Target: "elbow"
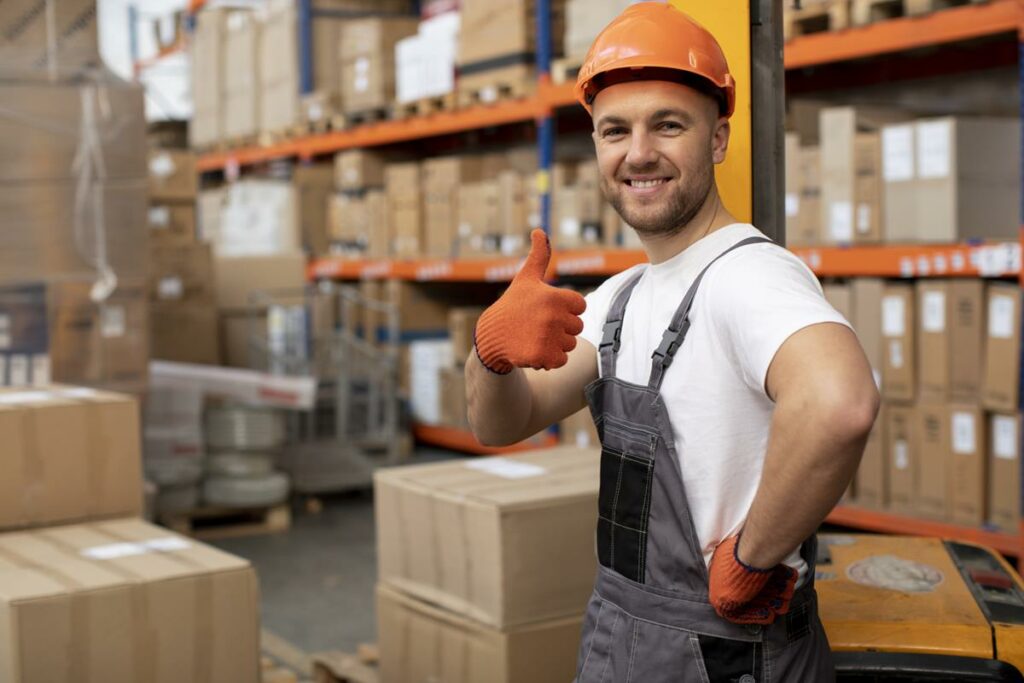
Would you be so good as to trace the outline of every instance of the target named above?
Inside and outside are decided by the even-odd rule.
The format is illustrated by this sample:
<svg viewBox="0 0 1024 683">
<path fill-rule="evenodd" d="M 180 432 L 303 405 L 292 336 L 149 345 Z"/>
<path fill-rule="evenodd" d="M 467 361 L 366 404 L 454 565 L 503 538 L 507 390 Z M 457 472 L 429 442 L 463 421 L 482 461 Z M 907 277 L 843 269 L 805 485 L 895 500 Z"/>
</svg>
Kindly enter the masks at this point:
<svg viewBox="0 0 1024 683">
<path fill-rule="evenodd" d="M 474 419 L 472 407 L 467 414 L 470 430 L 475 438 L 482 446 L 494 448 L 498 448 L 511 445 L 517 441 L 511 440 L 505 435 L 483 423 L 480 420 Z"/>
<path fill-rule="evenodd" d="M 851 387 L 844 391 L 835 393 L 830 400 L 823 401 L 823 407 L 827 414 L 828 421 L 833 427 L 835 435 L 842 441 L 853 442 L 865 440 L 872 430 L 880 408 L 880 397 L 878 389 L 873 380 L 869 380 L 855 387 Z"/>
</svg>

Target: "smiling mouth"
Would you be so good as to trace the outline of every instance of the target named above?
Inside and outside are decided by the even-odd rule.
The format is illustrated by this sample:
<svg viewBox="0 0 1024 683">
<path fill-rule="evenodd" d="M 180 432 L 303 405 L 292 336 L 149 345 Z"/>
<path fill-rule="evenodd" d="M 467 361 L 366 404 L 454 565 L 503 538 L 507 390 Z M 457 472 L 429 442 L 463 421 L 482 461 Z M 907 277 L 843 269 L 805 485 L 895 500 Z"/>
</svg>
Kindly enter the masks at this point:
<svg viewBox="0 0 1024 683">
<path fill-rule="evenodd" d="M 653 188 L 665 183 L 668 182 L 668 178 L 661 178 L 657 179 L 645 180 L 628 179 L 624 182 L 630 186 L 639 189 Z"/>
</svg>

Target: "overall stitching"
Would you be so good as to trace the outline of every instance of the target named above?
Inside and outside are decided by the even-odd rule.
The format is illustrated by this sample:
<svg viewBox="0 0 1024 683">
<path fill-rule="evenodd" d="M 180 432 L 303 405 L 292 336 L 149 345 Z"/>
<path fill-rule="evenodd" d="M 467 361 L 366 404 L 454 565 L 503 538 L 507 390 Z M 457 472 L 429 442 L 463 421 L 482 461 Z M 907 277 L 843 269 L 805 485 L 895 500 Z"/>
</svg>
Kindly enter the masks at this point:
<svg viewBox="0 0 1024 683">
<path fill-rule="evenodd" d="M 586 671 L 586 668 L 593 650 L 594 644 L 599 628 L 602 614 L 605 604 L 604 599 L 599 596 L 597 596 L 600 601 L 600 604 L 593 628 L 593 633 L 590 634 L 590 640 L 587 653 L 581 666 L 579 677 L 580 683 L 583 683 L 583 677 Z"/>
<path fill-rule="evenodd" d="M 627 671 L 627 675 L 625 683 L 630 683 L 632 676 L 632 671 L 635 657 L 639 622 L 634 619 L 633 626 L 632 640 L 631 642 L 629 659 Z"/>
<path fill-rule="evenodd" d="M 620 610 L 616 610 L 615 620 L 613 622 L 611 632 L 609 635 L 608 644 L 608 651 L 605 658 L 604 666 L 602 669 L 602 673 L 598 683 L 604 683 L 607 672 L 608 665 L 612 659 L 612 644 L 615 640 L 615 633 L 621 612 Z"/>
<path fill-rule="evenodd" d="M 710 678 L 703 659 L 703 654 L 701 650 L 699 640 L 696 634 L 691 633 L 689 639 L 691 647 L 699 674 L 703 683 L 710 683 Z"/>
</svg>

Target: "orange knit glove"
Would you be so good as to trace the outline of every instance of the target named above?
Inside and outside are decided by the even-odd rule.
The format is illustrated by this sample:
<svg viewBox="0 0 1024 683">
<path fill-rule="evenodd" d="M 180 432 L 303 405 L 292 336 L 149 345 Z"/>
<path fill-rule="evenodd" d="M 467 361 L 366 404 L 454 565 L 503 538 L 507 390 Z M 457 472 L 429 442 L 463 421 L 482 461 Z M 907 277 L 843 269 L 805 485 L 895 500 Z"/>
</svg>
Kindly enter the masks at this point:
<svg viewBox="0 0 1024 683">
<path fill-rule="evenodd" d="M 758 569 L 745 564 L 739 558 L 737 552 L 739 535 L 724 540 L 715 550 L 710 566 L 710 584 L 709 589 L 710 601 L 719 615 L 733 623 L 766 625 L 774 622 L 777 617 L 786 614 L 794 594 L 798 572 L 782 563 L 770 569 Z"/>
<path fill-rule="evenodd" d="M 583 330 L 583 324 L 579 316 L 587 308 L 583 296 L 576 292 L 550 286 L 543 281 L 551 256 L 550 242 L 542 230 L 536 229 L 531 233 L 531 249 L 523 266 L 503 295 L 481 315 L 475 330 L 475 348 L 482 365 L 496 374 L 507 374 L 517 367 L 551 370 L 565 365 L 568 360 L 567 353 L 575 348 L 577 335 Z"/>
</svg>

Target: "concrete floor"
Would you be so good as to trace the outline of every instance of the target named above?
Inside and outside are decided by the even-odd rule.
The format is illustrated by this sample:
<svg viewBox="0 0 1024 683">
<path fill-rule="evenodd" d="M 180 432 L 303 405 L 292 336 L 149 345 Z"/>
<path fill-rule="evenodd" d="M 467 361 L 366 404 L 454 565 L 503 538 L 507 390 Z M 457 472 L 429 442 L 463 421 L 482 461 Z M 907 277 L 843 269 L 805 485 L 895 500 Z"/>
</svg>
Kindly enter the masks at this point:
<svg viewBox="0 0 1024 683">
<path fill-rule="evenodd" d="M 262 624 L 264 629 L 308 653 L 326 650 L 354 652 L 359 644 L 376 642 L 375 598 L 376 566 L 375 529 L 372 492 L 322 497 L 323 508 L 317 513 L 307 512 L 299 506 L 293 508 L 292 528 L 286 533 L 221 540 L 213 543 L 218 547 L 250 560 L 258 572 L 262 596 Z M 444 451 L 423 449 L 417 451 L 411 463 L 420 463 L 462 456 Z"/>
</svg>

